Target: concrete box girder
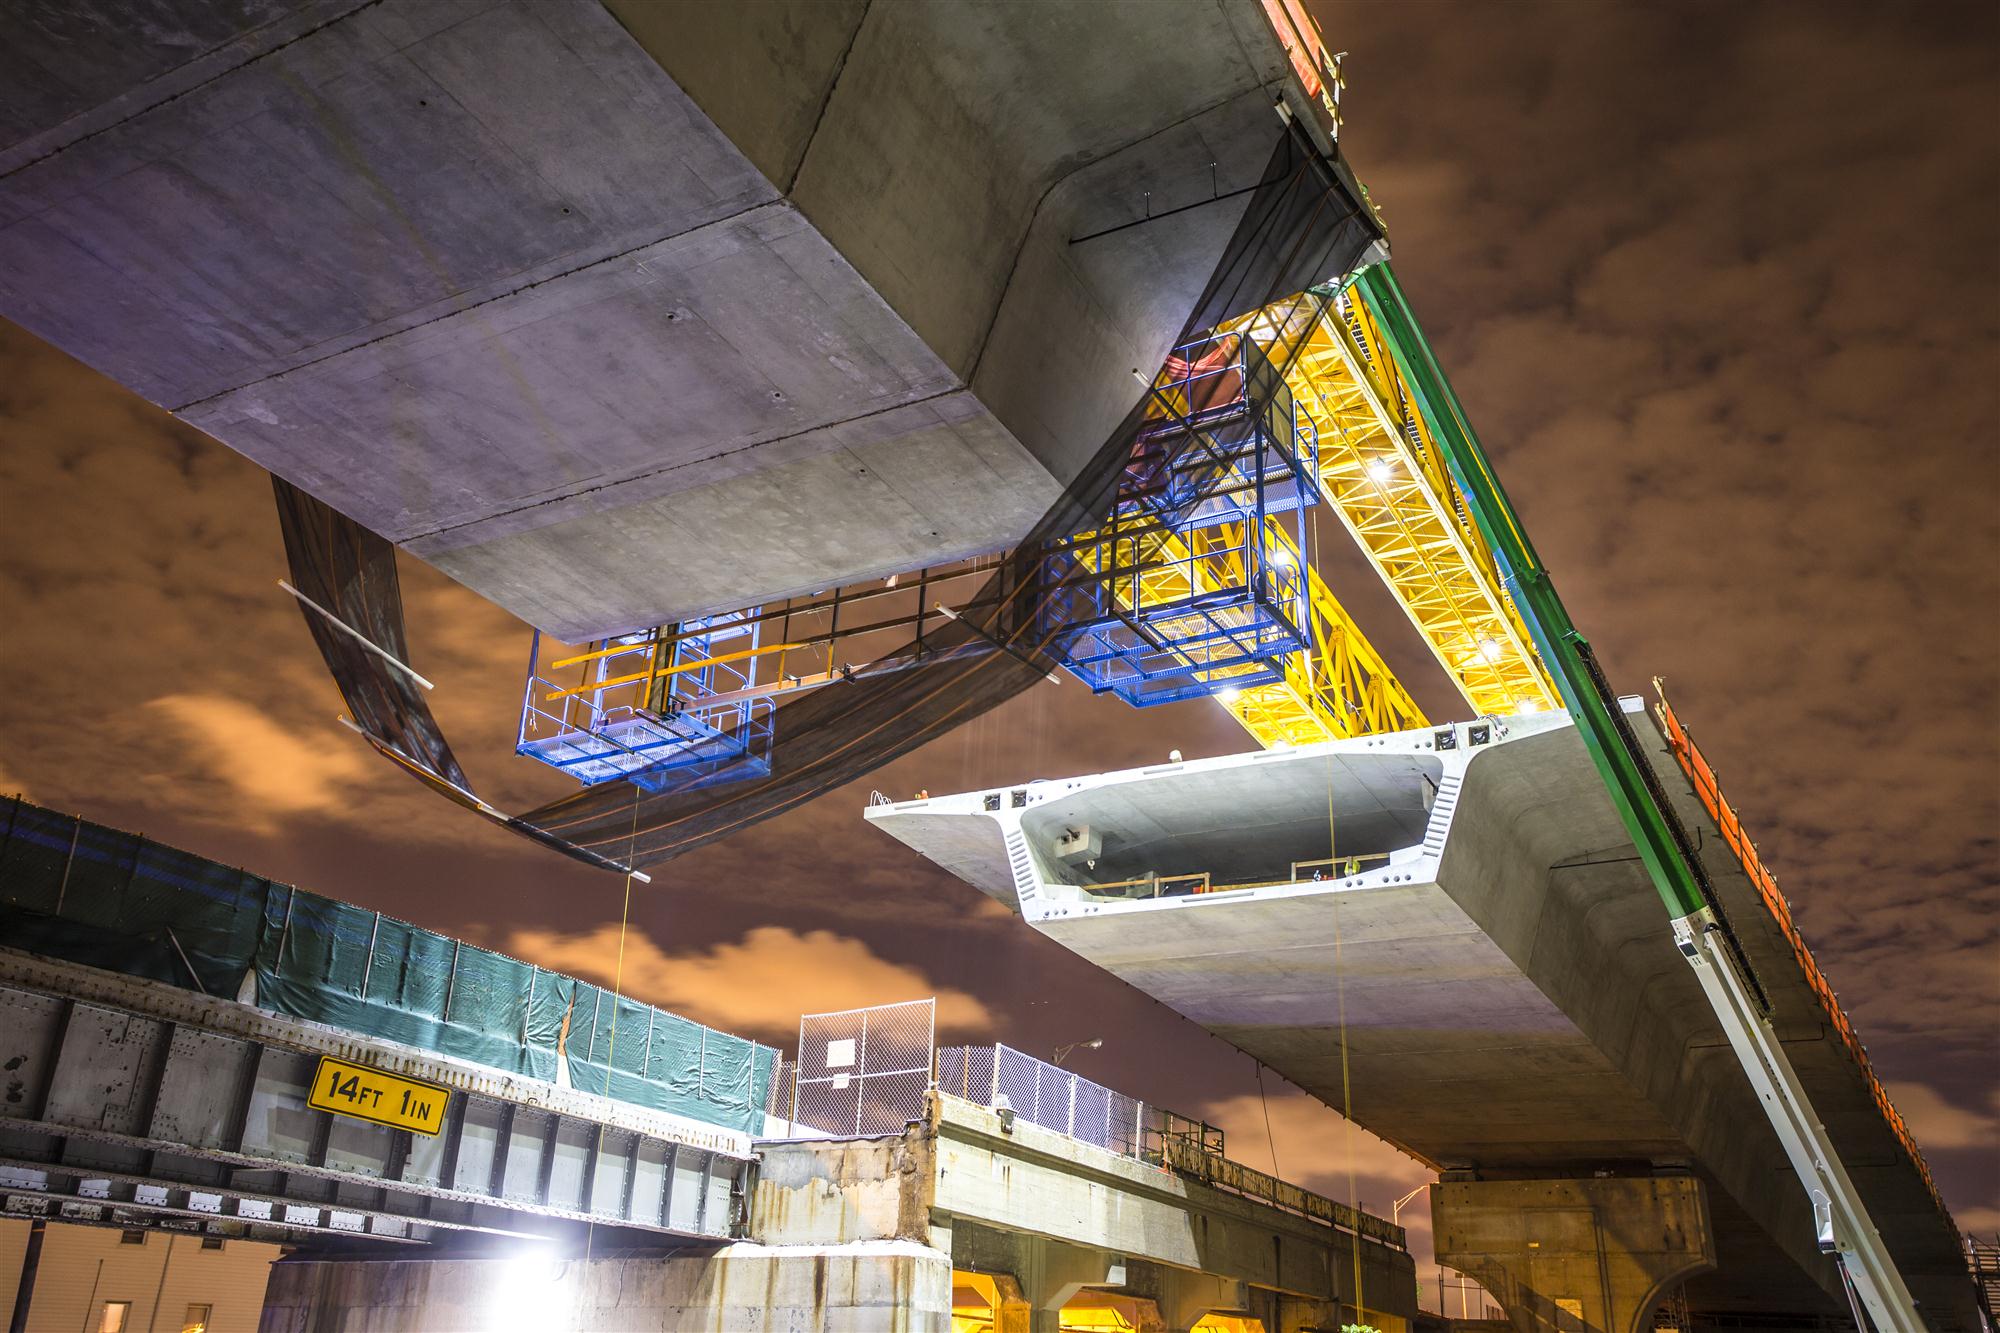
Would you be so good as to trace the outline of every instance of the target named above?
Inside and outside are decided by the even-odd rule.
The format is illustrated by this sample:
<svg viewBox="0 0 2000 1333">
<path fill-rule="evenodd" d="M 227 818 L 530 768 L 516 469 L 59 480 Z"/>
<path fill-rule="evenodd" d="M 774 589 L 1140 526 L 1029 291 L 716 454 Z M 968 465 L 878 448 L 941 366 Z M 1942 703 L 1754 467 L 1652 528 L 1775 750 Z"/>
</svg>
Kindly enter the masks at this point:
<svg viewBox="0 0 2000 1333">
<path fill-rule="evenodd" d="M 1008 790 L 992 812 L 984 792 L 871 808 L 868 819 L 1020 911 L 1031 925 L 1246 1051 L 1337 1108 L 1342 1105 L 1342 1038 L 1358 1121 L 1430 1163 L 1512 1176 L 1689 1162 L 1708 1187 L 1723 1271 L 1694 1281 L 1712 1308 L 1831 1308 L 1832 1274 L 1814 1248 L 1804 1197 L 1669 937 L 1663 910 L 1567 717 L 1510 718 L 1477 748 L 1459 723 L 1453 749 L 1437 749 L 1434 730 L 1027 784 L 1018 810 Z M 1112 876 L 1057 857 L 1054 838 L 1086 819 L 1109 851 L 1123 838 L 1145 848 L 1150 870 L 1212 873 L 1217 892 L 1131 900 L 1087 888 Z M 1271 883 L 1272 866 L 1315 837 L 1326 855 L 1330 795 L 1335 853 L 1346 856 L 1373 816 L 1389 857 L 1333 882 Z M 1803 990 L 1795 963 L 1760 936 L 1767 913 L 1736 884 L 1732 915 L 1746 922 L 1760 971 Z M 1794 1015 L 1806 1069 L 1827 1064 L 1824 1035 L 1792 996 L 1779 1010 Z M 1419 762 L 1435 765 L 1437 787 L 1414 812 L 1397 786 L 1414 782 Z M 1824 1104 L 1839 1109 L 1855 1096 L 1830 1080 Z"/>
<path fill-rule="evenodd" d="M 574 640 L 993 550 L 1021 536 L 1137 397 L 1132 371 L 1156 366 L 1242 211 L 1240 197 L 1074 247 L 1071 236 L 1254 182 L 1278 128 L 1269 104 L 1288 87 L 1284 55 L 1252 0 L 1126 4 L 639 4 L 325 0 L 219 10 L 198 0 L 160 0 L 135 18 L 109 0 L 26 21 L 0 52 L 0 79 L 27 90 L 0 145 L 0 310 L 539 626 Z"/>
</svg>

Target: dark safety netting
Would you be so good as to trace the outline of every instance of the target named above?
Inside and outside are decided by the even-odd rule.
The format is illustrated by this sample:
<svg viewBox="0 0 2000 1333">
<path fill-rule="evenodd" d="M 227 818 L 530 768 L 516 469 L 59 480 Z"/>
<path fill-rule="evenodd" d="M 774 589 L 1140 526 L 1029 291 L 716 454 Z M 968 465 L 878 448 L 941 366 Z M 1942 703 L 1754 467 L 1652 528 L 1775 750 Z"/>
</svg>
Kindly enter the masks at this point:
<svg viewBox="0 0 2000 1333">
<path fill-rule="evenodd" d="M 706 766 L 685 786 L 649 791 L 623 781 L 605 783 L 512 817 L 474 796 L 432 715 L 405 670 L 368 646 L 408 662 L 393 545 L 284 481 L 274 478 L 292 576 L 301 592 L 352 632 L 309 609 L 303 613 L 357 726 L 381 752 L 449 798 L 589 864 L 620 870 L 651 865 L 780 813 L 844 784 L 990 710 L 1058 670 L 1064 584 L 1050 575 L 1049 547 L 1105 521 L 1148 419 L 1149 393 L 1131 411 L 1025 539 L 1001 560 L 979 593 L 946 626 L 928 629 L 897 659 L 916 661 L 893 672 L 855 671 L 843 680 L 789 698 L 776 709 L 773 743 L 738 775 Z M 1368 258 L 1382 232 L 1345 168 L 1321 154 L 1298 125 L 1288 123 L 1237 227 L 1174 345 L 1314 286 L 1340 281 Z"/>
<path fill-rule="evenodd" d="M 10 948 L 144 978 L 543 1080 L 751 1134 L 760 1134 L 777 1052 L 576 979 L 358 907 L 16 799 L 0 807 L 0 939 Z"/>
</svg>

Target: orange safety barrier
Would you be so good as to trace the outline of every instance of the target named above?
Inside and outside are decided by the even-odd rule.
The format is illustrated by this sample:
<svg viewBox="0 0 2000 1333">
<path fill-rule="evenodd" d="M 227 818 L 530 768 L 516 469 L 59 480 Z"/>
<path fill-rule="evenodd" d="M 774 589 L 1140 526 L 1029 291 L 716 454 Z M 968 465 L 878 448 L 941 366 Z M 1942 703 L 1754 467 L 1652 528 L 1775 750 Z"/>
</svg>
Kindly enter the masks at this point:
<svg viewBox="0 0 2000 1333">
<path fill-rule="evenodd" d="M 1801 970 L 1860 1069 L 1874 1101 L 1921 1176 L 1941 1213 L 1949 1220 L 1949 1214 L 1921 1152 L 1900 1113 L 1894 1107 L 1869 1060 L 1864 1047 L 1794 923 L 1788 905 L 1720 788 L 1714 773 L 1662 694 L 1657 709 L 1669 745 L 1688 779 L 1790 945 Z"/>
<path fill-rule="evenodd" d="M 1324 86 L 1320 71 L 1324 59 L 1324 39 L 1310 15 L 1297 0 L 1262 0 L 1266 15 L 1292 63 L 1294 72 L 1310 96 L 1321 97 Z"/>
</svg>

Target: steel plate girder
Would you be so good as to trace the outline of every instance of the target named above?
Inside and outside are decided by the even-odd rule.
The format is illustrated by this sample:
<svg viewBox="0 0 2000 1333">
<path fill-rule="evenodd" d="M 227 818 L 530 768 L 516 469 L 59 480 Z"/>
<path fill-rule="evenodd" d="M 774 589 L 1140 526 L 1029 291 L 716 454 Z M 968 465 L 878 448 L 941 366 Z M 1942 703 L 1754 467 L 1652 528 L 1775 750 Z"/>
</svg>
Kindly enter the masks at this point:
<svg viewBox="0 0 2000 1333">
<path fill-rule="evenodd" d="M 0 1190 L 14 1213 L 106 1224 L 241 1228 L 420 1241 L 439 1228 L 534 1236 L 564 1223 L 591 1223 L 720 1239 L 732 1235 L 751 1162 L 559 1109 L 455 1090 L 442 1132 L 426 1137 L 311 1108 L 306 1101 L 319 1052 L 199 1026 L 95 998 L 121 982 L 143 1003 L 155 987 L 84 968 L 0 951 Z M 84 998 L 9 982 L 28 964 L 40 982 L 73 977 Z M 257 1025 L 280 1037 L 289 1020 L 250 1009 Z M 341 1048 L 367 1058 L 366 1044 L 349 1038 Z M 406 1051 L 393 1067 L 412 1073 Z"/>
</svg>

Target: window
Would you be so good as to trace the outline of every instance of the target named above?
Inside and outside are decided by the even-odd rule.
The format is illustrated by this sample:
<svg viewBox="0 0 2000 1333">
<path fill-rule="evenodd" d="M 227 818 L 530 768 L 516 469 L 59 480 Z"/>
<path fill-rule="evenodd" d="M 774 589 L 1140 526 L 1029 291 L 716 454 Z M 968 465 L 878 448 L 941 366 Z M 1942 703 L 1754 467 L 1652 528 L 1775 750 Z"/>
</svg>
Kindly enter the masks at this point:
<svg viewBox="0 0 2000 1333">
<path fill-rule="evenodd" d="M 220 1251 L 224 1249 L 225 1239 L 221 1237 L 209 1236 L 202 1238 L 201 1245 L 202 1250 Z"/>
<path fill-rule="evenodd" d="M 103 1306 L 96 1333 L 126 1333 L 128 1319 L 131 1305 L 130 1301 L 106 1301 Z"/>
<path fill-rule="evenodd" d="M 121 1244 L 132 1245 L 144 1245 L 146 1241 L 146 1231 L 138 1229 L 128 1229 L 121 1232 Z"/>
<path fill-rule="evenodd" d="M 207 1333 L 211 1315 L 211 1306 L 207 1304 L 188 1304 L 184 1318 L 182 1333 Z"/>
</svg>

